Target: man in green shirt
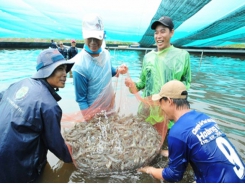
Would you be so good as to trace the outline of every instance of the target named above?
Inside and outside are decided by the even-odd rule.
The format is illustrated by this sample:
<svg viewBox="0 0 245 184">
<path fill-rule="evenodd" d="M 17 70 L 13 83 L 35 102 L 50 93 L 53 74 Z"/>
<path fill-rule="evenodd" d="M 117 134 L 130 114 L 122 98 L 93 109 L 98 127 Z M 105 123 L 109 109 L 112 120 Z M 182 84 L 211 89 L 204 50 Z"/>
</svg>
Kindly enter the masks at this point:
<svg viewBox="0 0 245 184">
<path fill-rule="evenodd" d="M 151 96 L 156 93 L 160 91 L 162 85 L 171 80 L 175 79 L 180 81 L 184 83 L 187 89 L 190 89 L 191 75 L 190 58 L 189 53 L 185 50 L 177 48 L 170 44 L 170 40 L 174 33 L 174 25 L 170 17 L 164 16 L 158 20 L 152 23 L 151 29 L 155 30 L 154 37 L 157 47 L 157 49 L 152 51 L 148 53 L 144 56 L 142 69 L 139 80 L 137 82 L 133 82 L 130 78 L 125 78 L 125 85 L 129 88 L 132 93 L 136 93 L 141 90 L 143 90 L 142 101 L 139 106 L 138 113 L 139 116 L 142 116 L 157 129 L 159 133 L 162 137 L 162 142 L 164 141 L 167 131 L 167 123 L 169 128 L 173 125 L 168 120 L 163 118 L 164 116 L 161 111 L 159 105 L 151 101 Z"/>
</svg>

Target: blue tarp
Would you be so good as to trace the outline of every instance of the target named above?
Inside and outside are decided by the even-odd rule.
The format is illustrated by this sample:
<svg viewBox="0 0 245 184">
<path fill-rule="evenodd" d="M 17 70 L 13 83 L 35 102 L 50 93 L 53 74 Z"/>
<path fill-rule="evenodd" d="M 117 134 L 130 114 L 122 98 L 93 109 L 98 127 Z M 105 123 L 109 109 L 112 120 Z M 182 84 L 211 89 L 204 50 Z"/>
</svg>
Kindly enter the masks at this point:
<svg viewBox="0 0 245 184">
<path fill-rule="evenodd" d="M 154 44 L 153 33 L 150 29 L 151 22 L 158 19 L 164 15 L 172 17 L 175 27 L 175 33 L 172 39 L 172 43 L 177 46 L 193 46 L 197 47 L 206 46 L 216 46 L 235 43 L 245 43 L 245 1 L 243 0 L 149 0 L 61 0 L 57 1 L 53 0 L 0 0 L 0 38 L 29 38 L 68 39 L 82 39 L 81 25 L 83 16 L 88 13 L 99 13 L 103 19 L 107 35 L 106 39 L 110 41 L 119 41 L 138 42 L 146 46 Z"/>
</svg>

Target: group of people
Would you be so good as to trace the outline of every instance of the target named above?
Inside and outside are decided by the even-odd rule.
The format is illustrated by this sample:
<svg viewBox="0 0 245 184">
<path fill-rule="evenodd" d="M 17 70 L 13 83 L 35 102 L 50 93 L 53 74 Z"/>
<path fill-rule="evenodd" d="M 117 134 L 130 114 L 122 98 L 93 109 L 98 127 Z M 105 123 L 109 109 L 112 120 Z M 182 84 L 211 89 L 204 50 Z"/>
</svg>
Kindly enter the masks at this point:
<svg viewBox="0 0 245 184">
<path fill-rule="evenodd" d="M 73 58 L 77 53 L 78 55 L 78 50 L 76 46 L 76 42 L 73 38 L 73 40 L 71 40 L 71 45 L 68 49 L 64 46 L 62 41 L 61 40 L 57 46 L 57 43 L 53 41 L 55 40 L 51 40 L 50 48 L 57 49 L 58 49 L 59 52 L 63 55 L 65 59 L 69 59 L 68 60 Z"/>
<path fill-rule="evenodd" d="M 114 107 L 114 94 L 111 82 L 112 77 L 127 73 L 129 69 L 123 64 L 117 68 L 113 67 L 110 60 L 110 53 L 102 45 L 104 37 L 104 25 L 101 17 L 96 14 L 89 14 L 82 19 L 82 31 L 85 44 L 83 49 L 71 59 L 67 59 L 56 49 L 47 49 L 41 52 L 37 58 L 36 73 L 31 77 L 10 85 L 8 89 L 0 93 L 0 110 L 1 114 L 0 123 L 0 160 L 1 164 L 0 171 L 0 182 L 34 182 L 39 175 L 47 161 L 47 151 L 49 150 L 65 162 L 72 162 L 71 153 L 72 147 L 67 145 L 60 132 L 60 123 L 62 115 L 62 111 L 57 102 L 62 98 L 55 92 L 54 88 L 64 88 L 67 74 L 72 69 L 76 100 L 85 119 L 90 119 L 89 112 L 103 109 L 110 113 Z M 155 31 L 154 36 L 157 48 L 145 55 L 139 80 L 135 82 L 129 78 L 125 78 L 125 84 L 133 94 L 143 89 L 143 98 L 151 99 L 152 105 L 141 103 L 138 110 L 138 115 L 145 117 L 146 121 L 154 125 L 164 140 L 168 128 L 167 124 L 171 121 L 173 125 L 170 128 L 168 137 L 169 165 L 165 168 L 156 168 L 149 166 L 137 169 L 138 171 L 148 173 L 160 180 L 176 182 L 181 180 L 189 162 L 194 170 L 196 182 L 245 182 L 245 165 L 235 148 L 213 119 L 202 113 L 190 109 L 190 105 L 187 99 L 191 81 L 190 57 L 188 52 L 182 49 L 175 48 L 170 41 L 174 33 L 174 25 L 170 17 L 164 16 L 152 23 L 151 28 Z"/>
<path fill-rule="evenodd" d="M 61 40 L 57 46 L 57 43 L 53 41 L 55 40 L 51 40 L 50 48 L 57 49 L 58 49 L 59 52 L 63 55 L 65 59 L 69 59 L 68 60 L 73 58 L 77 53 L 78 55 L 78 48 L 76 46 L 76 42 L 73 38 L 73 40 L 71 40 L 71 45 L 68 49 L 64 46 L 62 41 Z M 72 74 L 71 70 L 69 73 L 71 79 L 73 77 Z M 58 87 L 56 90 L 58 91 Z"/>
</svg>

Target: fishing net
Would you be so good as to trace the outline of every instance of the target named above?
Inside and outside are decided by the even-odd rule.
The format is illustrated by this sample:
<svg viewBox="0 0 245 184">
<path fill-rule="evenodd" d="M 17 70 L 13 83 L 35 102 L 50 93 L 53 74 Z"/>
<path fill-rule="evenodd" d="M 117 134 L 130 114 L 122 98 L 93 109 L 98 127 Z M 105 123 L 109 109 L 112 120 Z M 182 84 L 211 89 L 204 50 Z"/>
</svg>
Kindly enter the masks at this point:
<svg viewBox="0 0 245 184">
<path fill-rule="evenodd" d="M 217 20 L 209 25 L 197 31 L 192 33 L 188 36 L 184 38 L 178 39 L 173 42 L 174 45 L 179 46 L 186 45 L 194 41 L 204 39 L 209 39 L 207 38 L 218 36 L 223 34 L 227 32 L 230 32 L 245 26 L 245 15 L 244 17 L 245 9 L 245 5 L 241 7 L 218 20 Z M 231 40 L 226 40 L 228 41 L 232 41 L 232 37 Z M 241 40 L 237 40 L 235 41 L 239 41 Z M 239 24 L 236 23 L 239 22 Z"/>
<path fill-rule="evenodd" d="M 64 131 L 64 138 L 68 144 L 72 147 L 72 154 L 73 162 L 77 168 L 85 172 L 109 172 L 134 170 L 148 164 L 159 154 L 161 138 L 153 127 L 142 119 L 136 116 L 131 115 L 129 116 L 120 116 L 115 113 L 107 116 L 105 112 L 101 112 L 96 114 L 93 118 L 85 123 L 78 123 L 72 128 Z"/>
<path fill-rule="evenodd" d="M 124 82 L 127 75 L 120 75 L 119 78 L 113 78 L 106 88 L 113 87 L 113 92 L 109 94 L 103 92 L 87 110 L 70 113 L 64 113 L 62 119 L 62 124 L 63 135 L 66 142 L 71 148 L 70 150 L 75 166 L 84 172 L 106 172 L 117 171 L 134 170 L 142 166 L 147 165 L 160 153 L 161 147 L 167 132 L 167 126 L 163 118 L 159 119 L 164 122 L 153 126 L 149 123 L 146 120 L 147 113 L 153 117 L 158 113 L 162 113 L 159 111 L 159 105 L 148 98 L 142 98 L 140 93 L 130 93 Z M 146 104 L 146 113 L 142 116 L 138 114 L 138 108 L 141 103 Z M 164 136 L 162 136 L 163 130 L 165 131 Z M 157 117 L 161 118 L 158 114 Z"/>
</svg>

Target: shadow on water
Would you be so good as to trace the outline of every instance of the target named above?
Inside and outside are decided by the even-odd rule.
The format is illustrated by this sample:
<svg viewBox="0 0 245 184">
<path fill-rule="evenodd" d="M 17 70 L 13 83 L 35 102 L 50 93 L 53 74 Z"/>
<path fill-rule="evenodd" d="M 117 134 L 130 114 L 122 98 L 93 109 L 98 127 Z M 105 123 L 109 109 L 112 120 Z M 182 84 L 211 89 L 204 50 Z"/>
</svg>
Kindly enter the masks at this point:
<svg viewBox="0 0 245 184">
<path fill-rule="evenodd" d="M 214 118 L 236 148 L 243 160 L 245 160 L 245 97 L 245 57 L 225 56 L 203 55 L 201 59 L 201 54 L 191 54 L 192 81 L 189 93 L 189 99 L 192 109 L 203 112 Z M 101 175 L 94 173 L 85 174 L 80 172 L 71 164 L 64 164 L 57 159 L 50 151 L 48 154 L 48 162 L 41 177 L 36 182 L 58 182 L 62 183 L 67 182 L 105 183 L 157 183 L 161 181 L 157 181 L 147 174 L 139 173 L 135 171 L 105 174 Z M 32 50 L 0 50 L 0 68 L 2 76 L 0 80 L 0 91 L 6 88 L 12 83 L 23 78 L 31 76 L 34 72 L 37 56 L 41 50 L 34 49 Z M 125 62 L 129 67 L 130 71 L 130 75 L 135 81 L 139 76 L 142 64 L 142 60 L 145 52 L 135 51 L 115 51 L 111 50 L 112 63 L 115 67 Z M 68 80 L 65 88 L 58 91 L 62 97 L 60 105 L 65 112 L 78 107 L 74 101 L 75 97 L 73 92 L 71 92 L 74 88 L 71 80 Z M 159 155 L 151 164 L 157 167 L 163 167 L 167 165 L 167 159 Z M 189 165 L 183 179 L 179 182 L 193 182 L 193 171 Z M 130 103 L 130 108 L 137 109 L 137 105 Z M 163 147 L 167 148 L 166 141 Z"/>
</svg>

